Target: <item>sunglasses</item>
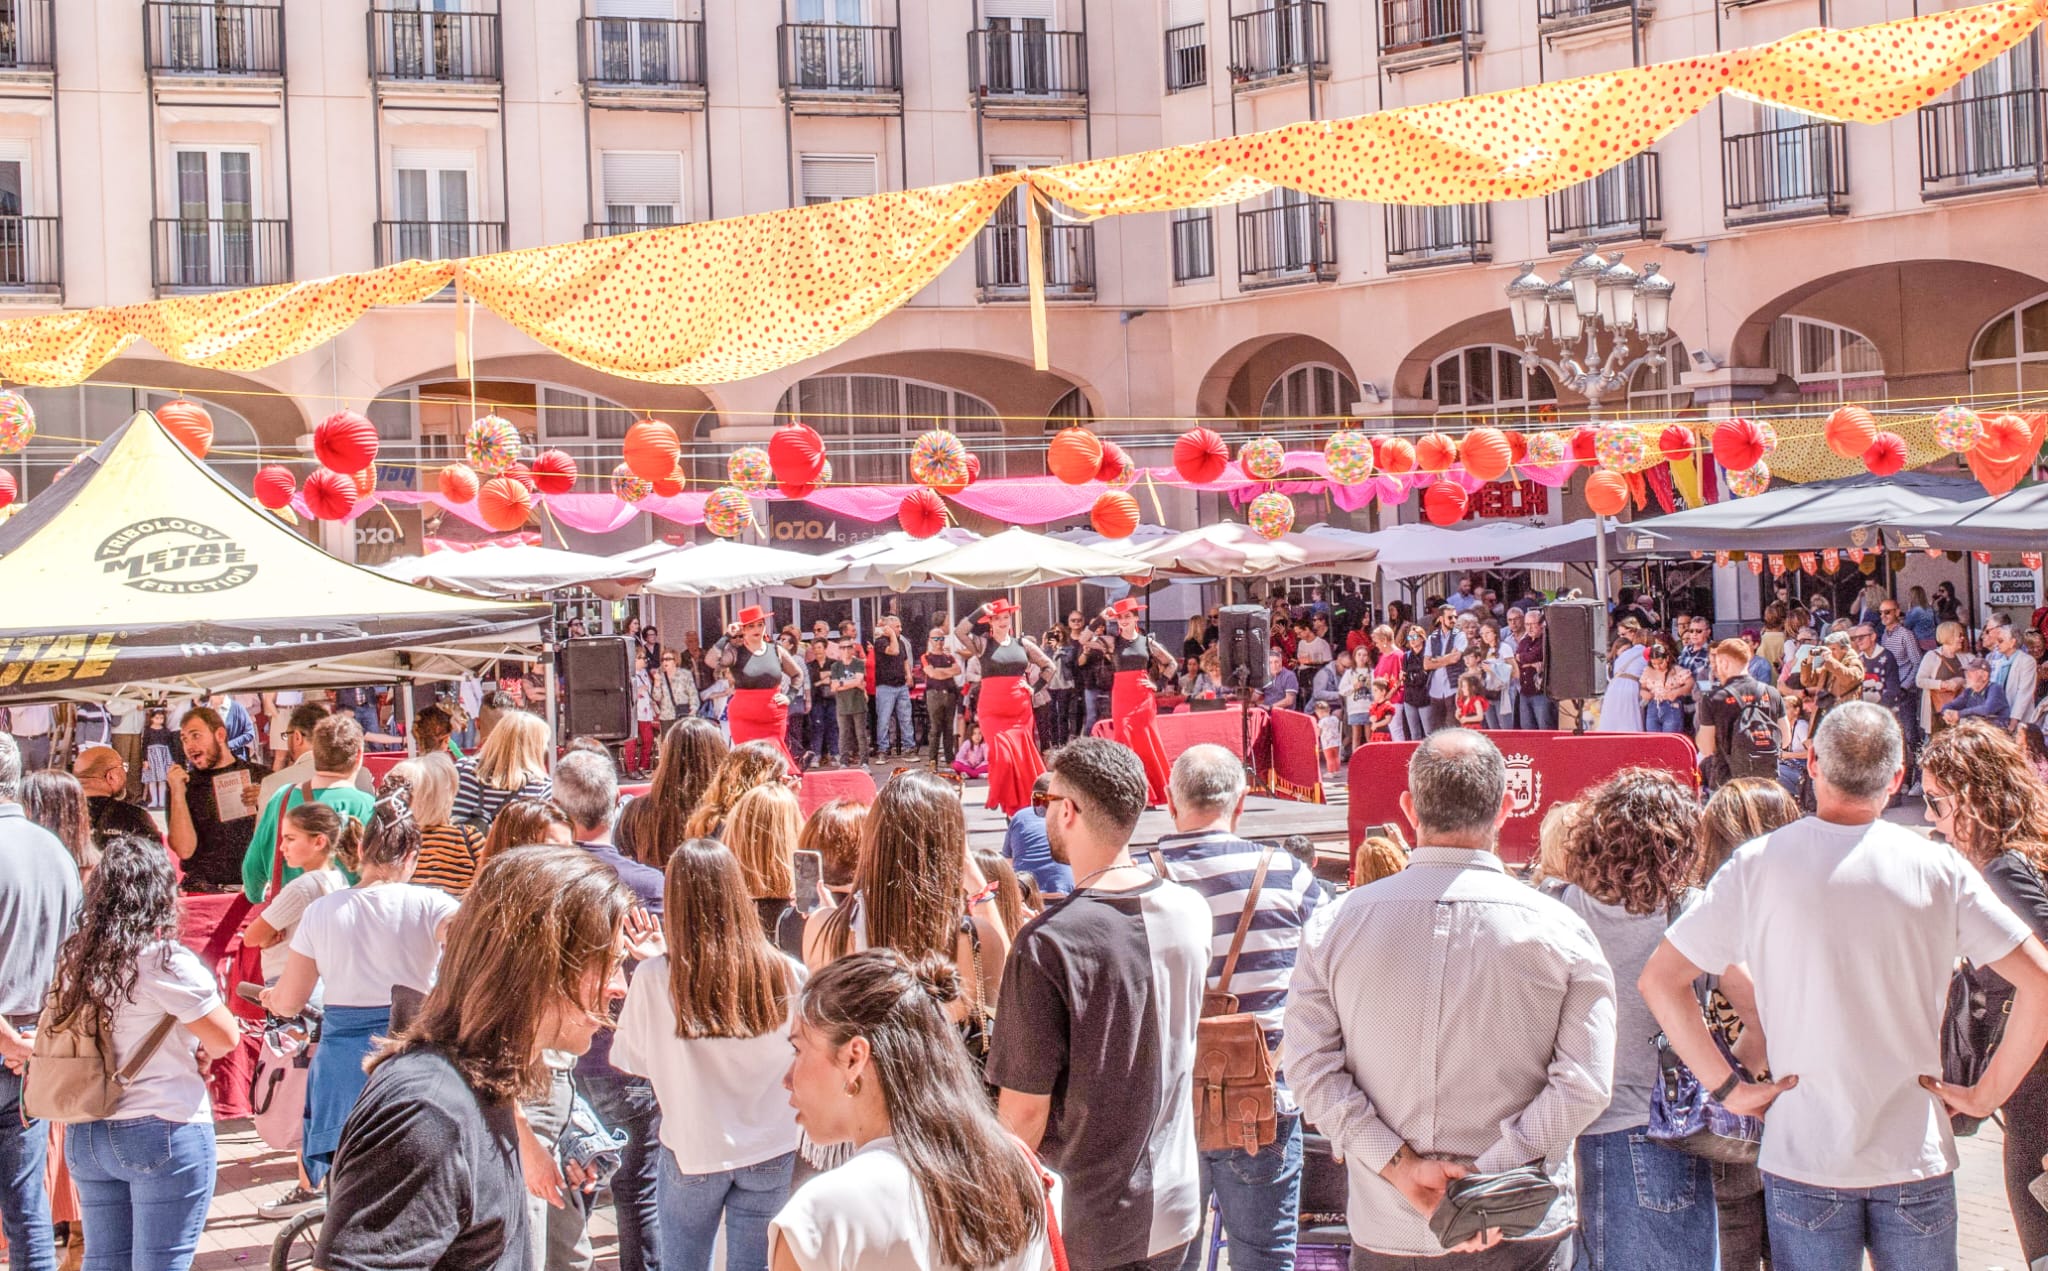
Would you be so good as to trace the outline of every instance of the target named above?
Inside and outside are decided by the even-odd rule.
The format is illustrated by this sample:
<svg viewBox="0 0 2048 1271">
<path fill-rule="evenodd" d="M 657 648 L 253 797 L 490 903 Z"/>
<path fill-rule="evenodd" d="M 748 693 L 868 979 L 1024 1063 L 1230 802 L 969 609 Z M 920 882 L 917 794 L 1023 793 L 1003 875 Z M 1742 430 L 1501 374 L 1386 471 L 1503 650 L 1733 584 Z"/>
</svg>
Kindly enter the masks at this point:
<svg viewBox="0 0 2048 1271">
<path fill-rule="evenodd" d="M 1053 803 L 1063 801 L 1072 802 L 1072 797 L 1048 792 L 1034 792 L 1031 797 L 1031 808 L 1042 815 L 1047 813 Z"/>
</svg>

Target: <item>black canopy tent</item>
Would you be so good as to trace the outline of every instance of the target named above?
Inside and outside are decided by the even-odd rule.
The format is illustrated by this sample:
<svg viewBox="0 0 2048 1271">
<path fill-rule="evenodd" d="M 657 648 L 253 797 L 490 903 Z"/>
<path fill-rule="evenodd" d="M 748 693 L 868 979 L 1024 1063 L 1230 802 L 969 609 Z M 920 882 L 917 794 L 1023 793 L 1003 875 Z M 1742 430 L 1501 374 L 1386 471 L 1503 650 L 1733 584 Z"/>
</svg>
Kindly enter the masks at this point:
<svg viewBox="0 0 2048 1271">
<path fill-rule="evenodd" d="M 1628 554 L 1880 548 L 1884 543 L 1880 526 L 1904 516 L 1938 512 L 1985 495 L 1982 486 L 1967 477 L 1910 472 L 1887 478 L 1866 475 L 1830 481 L 1777 485 L 1757 496 L 1730 499 L 1630 524 L 1621 533 L 1622 550 Z"/>
</svg>

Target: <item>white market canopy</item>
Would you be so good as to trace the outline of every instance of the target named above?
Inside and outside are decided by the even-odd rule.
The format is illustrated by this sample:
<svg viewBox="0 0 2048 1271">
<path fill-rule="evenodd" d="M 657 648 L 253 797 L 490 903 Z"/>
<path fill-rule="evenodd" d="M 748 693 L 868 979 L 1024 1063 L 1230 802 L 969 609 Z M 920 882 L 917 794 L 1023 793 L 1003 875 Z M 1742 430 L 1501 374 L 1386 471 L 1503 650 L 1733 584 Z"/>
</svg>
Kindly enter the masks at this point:
<svg viewBox="0 0 2048 1271">
<path fill-rule="evenodd" d="M 977 590 L 996 590 L 1101 577 L 1147 576 L 1154 572 L 1149 564 L 1019 528 L 1012 529 L 887 573 L 888 585 L 900 592 L 919 582 L 931 582 Z"/>
<path fill-rule="evenodd" d="M 1353 539 L 1358 546 L 1376 551 L 1374 562 L 1383 578 L 1396 579 L 1489 568 L 1511 561 L 1523 565 L 1578 558 L 1575 551 L 1597 538 L 1596 519 L 1588 518 L 1553 526 L 1535 526 L 1510 522 L 1492 522 L 1461 529 L 1422 524 L 1397 525 L 1366 534 L 1317 524 L 1309 532 Z"/>
<path fill-rule="evenodd" d="M 815 557 L 814 588 L 820 592 L 835 593 L 891 590 L 889 574 L 980 541 L 981 535 L 964 528 L 949 526 L 930 538 L 917 538 L 900 529 Z"/>
<path fill-rule="evenodd" d="M 538 596 L 562 588 L 583 587 L 608 600 L 634 593 L 655 576 L 655 565 L 529 545 L 487 545 L 468 552 L 434 552 L 425 556 L 399 558 L 376 568 L 376 572 L 410 583 L 433 585 L 470 594 L 495 597 Z"/>
<path fill-rule="evenodd" d="M 1333 574 L 1369 579 L 1376 573 L 1377 549 L 1358 536 L 1343 536 L 1312 530 L 1269 540 L 1244 523 L 1220 522 L 1136 545 L 1128 553 L 1130 559 L 1151 564 L 1162 573 L 1233 579 Z"/>
<path fill-rule="evenodd" d="M 653 566 L 653 577 L 643 586 L 645 594 L 670 597 L 709 598 L 791 584 L 794 580 L 816 577 L 820 571 L 820 557 L 724 539 L 717 539 L 701 545 L 678 547 L 665 544 L 652 544 L 610 557 L 615 564 Z"/>
</svg>

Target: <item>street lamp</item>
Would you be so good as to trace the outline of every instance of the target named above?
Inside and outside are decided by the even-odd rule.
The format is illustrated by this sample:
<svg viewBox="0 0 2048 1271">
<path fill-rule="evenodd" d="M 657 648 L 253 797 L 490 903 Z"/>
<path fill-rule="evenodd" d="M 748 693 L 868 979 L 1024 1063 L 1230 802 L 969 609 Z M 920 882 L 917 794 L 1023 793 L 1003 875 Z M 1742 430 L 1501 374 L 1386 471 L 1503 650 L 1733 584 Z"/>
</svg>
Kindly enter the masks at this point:
<svg viewBox="0 0 2048 1271">
<path fill-rule="evenodd" d="M 1528 263 L 1506 289 L 1514 331 L 1522 345 L 1524 370 L 1546 369 L 1556 384 L 1585 396 L 1591 416 L 1598 420 L 1604 399 L 1624 391 L 1638 368 L 1664 366 L 1662 347 L 1669 334 L 1669 313 L 1675 285 L 1660 273 L 1657 263 L 1646 263 L 1640 274 L 1617 254 L 1610 259 L 1589 249 L 1564 269 L 1556 282 L 1549 282 Z M 1538 350 L 1547 343 L 1549 357 Z"/>
</svg>

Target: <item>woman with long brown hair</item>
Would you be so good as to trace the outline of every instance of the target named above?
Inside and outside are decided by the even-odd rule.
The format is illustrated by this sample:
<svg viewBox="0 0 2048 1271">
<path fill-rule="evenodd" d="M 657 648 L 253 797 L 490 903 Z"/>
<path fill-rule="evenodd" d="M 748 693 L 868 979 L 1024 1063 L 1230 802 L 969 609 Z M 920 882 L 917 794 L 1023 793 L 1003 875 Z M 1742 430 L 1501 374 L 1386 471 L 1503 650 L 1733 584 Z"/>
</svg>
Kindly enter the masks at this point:
<svg viewBox="0 0 2048 1271">
<path fill-rule="evenodd" d="M 970 1268 L 979 1271 L 1040 1271 L 1052 1265 L 1044 1176 L 996 1118 L 948 1022 L 947 1008 L 961 993 L 957 975 L 947 958 L 928 958 L 914 964 L 893 950 L 877 949 L 847 957 L 818 973 L 800 995 L 792 1036 L 794 1052 L 784 1082 L 805 1132 L 821 1145 L 850 1144 L 858 1150 L 847 1162 L 805 1184 L 774 1219 L 771 1235 L 774 1271 L 892 1271 L 903 1267 Z"/>
<path fill-rule="evenodd" d="M 2048 940 L 2048 789 L 2012 735 L 1984 721 L 1966 720 L 1930 739 L 1920 756 L 1925 815 L 1940 835 L 1980 870 L 1989 887 L 2037 936 Z M 2005 1104 L 2004 1158 L 2007 1192 L 2016 1229 L 2029 1266 L 2048 1254 L 2048 1215 L 2027 1190 L 2048 1151 L 2048 1062 L 2038 1060 Z M 2012 1000 L 2012 986 L 1990 969 L 1966 965 L 1962 970 L 1995 1013 Z"/>
<path fill-rule="evenodd" d="M 657 870 L 665 867 L 669 852 L 686 837 L 686 824 L 713 781 L 731 747 L 723 732 L 711 721 L 692 714 L 671 723 L 660 740 L 656 769 L 648 793 L 629 799 L 619 813 L 614 842 L 622 853 Z"/>
<path fill-rule="evenodd" d="M 722 838 L 740 862 L 763 929 L 779 950 L 791 957 L 801 957 L 804 914 L 795 907 L 793 855 L 802 832 L 803 818 L 795 792 L 778 782 L 748 790 L 734 805 Z"/>
<path fill-rule="evenodd" d="M 722 759 L 708 787 L 685 824 L 685 836 L 693 838 L 719 838 L 732 808 L 745 793 L 759 785 L 784 782 L 791 775 L 788 761 L 781 747 L 764 741 L 753 741 L 734 746 Z"/>
<path fill-rule="evenodd" d="M 42 770 L 25 774 L 22 780 L 21 800 L 26 818 L 52 832 L 71 855 L 83 882 L 97 863 L 100 853 L 94 842 L 88 802 L 81 782 L 71 774 L 60 770 Z"/>
<path fill-rule="evenodd" d="M 762 932 L 739 859 L 715 839 L 692 838 L 677 847 L 667 866 L 663 893 L 667 952 L 644 961 L 631 981 L 610 1054 L 616 1068 L 651 1080 L 662 1114 L 658 1193 L 661 1264 L 668 1271 L 709 1271 L 720 1224 L 726 1229 L 726 1271 L 767 1271 L 767 1224 L 788 1197 L 799 1136 L 793 1114 L 780 1094 L 778 1078 L 787 1061 L 791 1004 L 806 975 L 801 965 L 775 950 Z"/>
<path fill-rule="evenodd" d="M 567 846 L 574 843 L 574 833 L 568 817 L 552 799 L 520 798 L 507 803 L 493 820 L 478 858 L 480 863 L 518 847 L 541 845 Z"/>
<path fill-rule="evenodd" d="M 805 925 L 802 956 L 808 966 L 817 967 L 850 951 L 847 947 L 823 947 L 829 915 L 836 909 L 850 902 L 855 892 L 862 841 L 869 806 L 863 802 L 837 798 L 816 809 L 805 823 L 797 849 L 819 855 L 824 904 L 810 914 Z M 842 939 L 851 933 L 842 923 L 837 930 Z"/>
</svg>

